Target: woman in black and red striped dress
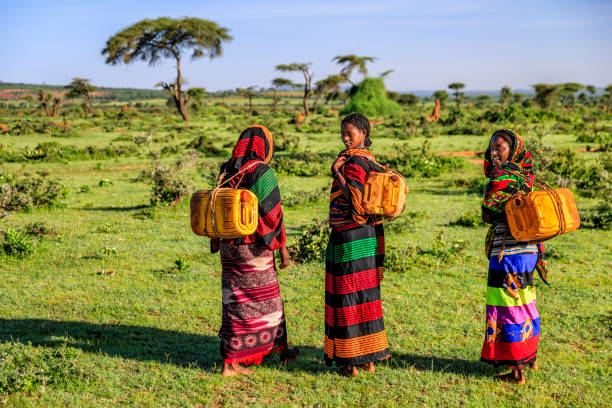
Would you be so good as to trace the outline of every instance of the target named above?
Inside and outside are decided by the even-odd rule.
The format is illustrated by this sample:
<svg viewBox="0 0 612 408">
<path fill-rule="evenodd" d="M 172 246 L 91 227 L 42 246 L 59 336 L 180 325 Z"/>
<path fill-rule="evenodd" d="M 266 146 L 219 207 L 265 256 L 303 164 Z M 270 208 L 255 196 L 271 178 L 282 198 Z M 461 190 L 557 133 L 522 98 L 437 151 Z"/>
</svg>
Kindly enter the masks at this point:
<svg viewBox="0 0 612 408">
<path fill-rule="evenodd" d="M 371 144 L 369 135 L 370 125 L 366 117 L 358 113 L 352 113 L 343 120 L 341 127 L 342 140 L 346 147 L 332 166 L 333 183 L 331 192 L 329 220 L 332 230 L 326 254 L 325 339 L 324 351 L 326 364 L 330 365 L 334 362 L 342 366 L 344 375 L 353 376 L 358 375 L 357 366 L 369 371 L 375 371 L 373 362 L 387 358 L 390 354 L 384 325 L 380 291 L 380 283 L 383 277 L 384 251 L 384 233 L 382 223 L 375 217 L 366 215 L 362 203 L 365 181 L 370 171 L 384 171 L 375 161 L 368 148 Z"/>
</svg>

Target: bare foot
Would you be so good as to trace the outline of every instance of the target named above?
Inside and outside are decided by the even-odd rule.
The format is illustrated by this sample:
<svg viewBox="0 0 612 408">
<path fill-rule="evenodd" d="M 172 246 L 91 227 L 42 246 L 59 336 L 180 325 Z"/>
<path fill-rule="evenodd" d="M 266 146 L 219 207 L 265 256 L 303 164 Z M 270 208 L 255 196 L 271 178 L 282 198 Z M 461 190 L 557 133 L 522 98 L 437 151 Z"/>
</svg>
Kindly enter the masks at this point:
<svg viewBox="0 0 612 408">
<path fill-rule="evenodd" d="M 539 368 L 536 361 L 533 362 L 529 364 L 529 365 L 532 370 L 537 371 Z"/>
<path fill-rule="evenodd" d="M 292 362 L 296 360 L 300 353 L 299 349 L 296 347 L 292 348 L 288 348 L 284 349 L 281 353 L 279 362 L 281 365 L 285 365 Z"/>
<path fill-rule="evenodd" d="M 496 375 L 495 378 L 498 381 L 502 381 L 510 383 L 522 385 L 525 384 L 525 378 L 523 374 L 522 370 L 512 370 L 512 372 L 506 374 L 500 375 Z"/>
<path fill-rule="evenodd" d="M 253 371 L 247 368 L 242 366 L 238 363 L 224 363 L 222 374 L 224 376 L 229 377 L 242 374 L 243 375 L 247 375 L 252 373 Z"/>
<path fill-rule="evenodd" d="M 376 371 L 373 362 L 371 362 L 364 364 L 360 365 L 360 368 L 366 371 L 370 372 L 374 372 Z"/>
<path fill-rule="evenodd" d="M 348 366 L 344 366 L 340 373 L 344 376 L 351 377 L 356 377 L 358 374 L 357 367 L 355 366 L 347 365 Z"/>
</svg>

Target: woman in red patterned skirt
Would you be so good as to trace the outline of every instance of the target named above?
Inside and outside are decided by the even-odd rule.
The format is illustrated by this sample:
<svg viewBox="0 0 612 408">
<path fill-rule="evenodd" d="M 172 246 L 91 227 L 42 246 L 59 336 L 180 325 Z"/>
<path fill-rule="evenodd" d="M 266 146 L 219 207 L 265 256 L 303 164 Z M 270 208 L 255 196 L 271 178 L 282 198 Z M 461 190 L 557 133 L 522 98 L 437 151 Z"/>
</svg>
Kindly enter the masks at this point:
<svg viewBox="0 0 612 408">
<path fill-rule="evenodd" d="M 289 265 L 290 261 L 287 249 L 278 181 L 268 164 L 272 158 L 274 150 L 273 137 L 264 126 L 254 125 L 243 131 L 233 151 L 232 158 L 221 167 L 221 179 L 227 179 L 241 173 L 229 182 L 230 187 L 250 190 L 258 197 L 259 217 L 256 232 L 252 235 L 230 240 L 211 240 L 212 251 L 220 251 L 222 267 L 222 324 L 219 333 L 221 340 L 221 354 L 224 360 L 223 375 L 248 374 L 252 371 L 241 365 L 260 364 L 263 357 L 271 351 L 279 353 L 281 364 L 295 360 L 299 352 L 297 348 L 290 349 L 287 344 L 287 336 L 283 306 L 274 259 L 274 250 L 280 250 L 282 269 Z"/>
</svg>

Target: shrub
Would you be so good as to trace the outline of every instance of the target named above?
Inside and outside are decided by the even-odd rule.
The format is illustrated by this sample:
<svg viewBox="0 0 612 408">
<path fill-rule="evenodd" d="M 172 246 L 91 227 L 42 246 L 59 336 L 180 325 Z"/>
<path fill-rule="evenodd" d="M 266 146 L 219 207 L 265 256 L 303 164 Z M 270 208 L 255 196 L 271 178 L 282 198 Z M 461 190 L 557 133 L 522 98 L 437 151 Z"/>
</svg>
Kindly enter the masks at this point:
<svg viewBox="0 0 612 408">
<path fill-rule="evenodd" d="M 27 173 L 21 173 L 14 175 L 0 171 L 0 218 L 14 211 L 27 210 L 32 207 L 49 206 L 49 207 L 58 206 L 60 199 L 67 197 L 67 191 L 63 185 L 56 181 L 47 179 L 47 173 L 43 172 L 39 172 L 34 176 Z"/>
<path fill-rule="evenodd" d="M 473 214 L 465 214 L 459 217 L 454 221 L 453 221 L 448 225 L 456 226 L 460 226 L 472 228 L 477 228 L 485 225 L 480 214 Z"/>
<path fill-rule="evenodd" d="M 601 201 L 598 206 L 592 209 L 585 211 L 581 216 L 581 224 L 584 228 L 588 228 L 608 230 L 612 230 L 612 205 L 607 201 Z"/>
<path fill-rule="evenodd" d="M 293 261 L 297 263 L 310 262 L 323 262 L 325 259 L 325 252 L 329 239 L 330 233 L 330 229 L 327 221 L 319 221 L 315 219 L 310 225 L 302 227 L 301 232 L 301 236 L 296 244 L 288 248 Z"/>
<path fill-rule="evenodd" d="M 358 112 L 370 117 L 378 117 L 404 113 L 403 110 L 399 104 L 389 98 L 382 79 L 380 78 L 365 78 L 357 87 L 345 107 L 340 114 L 347 114 L 353 112 Z"/>
<path fill-rule="evenodd" d="M 485 190 L 489 180 L 486 177 L 482 176 L 481 177 L 465 178 L 459 178 L 454 180 L 454 185 L 461 188 L 465 189 L 466 193 L 471 194 L 475 194 L 480 196 L 484 195 Z"/>
<path fill-rule="evenodd" d="M 420 149 L 412 149 L 406 145 L 401 145 L 396 147 L 397 154 L 393 155 L 382 155 L 377 158 L 380 164 L 387 165 L 403 174 L 406 177 L 422 176 L 425 177 L 436 177 L 446 172 L 464 167 L 464 161 L 460 158 L 449 156 L 439 156 L 430 151 L 430 141 L 425 141 Z"/>
<path fill-rule="evenodd" d="M 151 170 L 151 182 L 153 186 L 152 196 L 151 194 L 151 205 L 177 203 L 190 193 L 192 190 L 192 185 L 180 172 L 174 169 L 163 166 L 161 163 L 156 163 Z"/>
<path fill-rule="evenodd" d="M 5 254 L 22 258 L 29 257 L 33 252 L 35 243 L 30 237 L 12 228 L 8 228 L 3 234 L 2 250 Z"/>
</svg>

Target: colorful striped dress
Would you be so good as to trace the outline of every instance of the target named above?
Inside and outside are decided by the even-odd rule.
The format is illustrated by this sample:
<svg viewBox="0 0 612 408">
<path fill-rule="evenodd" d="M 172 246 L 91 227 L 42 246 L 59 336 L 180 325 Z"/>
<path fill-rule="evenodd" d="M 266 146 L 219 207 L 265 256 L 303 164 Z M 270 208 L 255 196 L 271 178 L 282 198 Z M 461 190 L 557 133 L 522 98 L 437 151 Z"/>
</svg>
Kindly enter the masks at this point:
<svg viewBox="0 0 612 408">
<path fill-rule="evenodd" d="M 214 251 L 215 244 L 219 246 L 222 268 L 222 322 L 219 334 L 221 341 L 221 354 L 225 363 L 260 364 L 263 357 L 271 351 L 279 352 L 287 347 L 287 336 L 283 303 L 280 292 L 274 258 L 274 251 L 285 245 L 285 233 L 278 181 L 272 169 L 267 164 L 273 155 L 273 140 L 267 129 L 262 126 L 252 126 L 243 132 L 233 152 L 232 159 L 221 168 L 226 178 L 255 162 L 259 163 L 244 172 L 244 177 L 236 177 L 229 183 L 231 187 L 248 189 L 257 195 L 259 206 L 259 218 L 256 232 L 252 235 L 230 240 L 212 241 Z"/>
<path fill-rule="evenodd" d="M 380 286 L 383 275 L 385 246 L 383 225 L 372 218 L 365 215 L 361 203 L 363 188 L 367 175 L 371 169 L 383 170 L 369 159 L 374 157 L 367 150 L 354 153 L 346 161 L 343 172 L 352 196 L 350 203 L 344 198 L 336 181 L 332 185 L 329 222 L 332 230 L 326 253 L 325 304 L 325 326 L 324 357 L 328 366 L 335 362 L 339 365 L 359 365 L 384 359 L 390 356 L 388 341 L 384 325 Z"/>
<path fill-rule="evenodd" d="M 481 354 L 481 360 L 496 365 L 503 365 L 519 369 L 531 363 L 535 362 L 540 335 L 540 319 L 536 306 L 536 292 L 533 282 L 534 270 L 546 268 L 540 254 L 541 244 L 528 243 L 516 241 L 511 235 L 505 216 L 505 206 L 507 201 L 520 191 L 525 194 L 531 191 L 533 183 L 524 181 L 512 173 L 519 172 L 531 176 L 532 160 L 519 134 L 511 130 L 503 130 L 494 134 L 494 139 L 501 131 L 513 141 L 508 160 L 498 168 L 492 164 L 490 147 L 485 154 L 484 172 L 489 179 L 481 209 L 494 224 L 490 227 L 485 244 L 485 249 L 489 262 L 486 296 L 486 321 L 485 336 Z"/>
</svg>

